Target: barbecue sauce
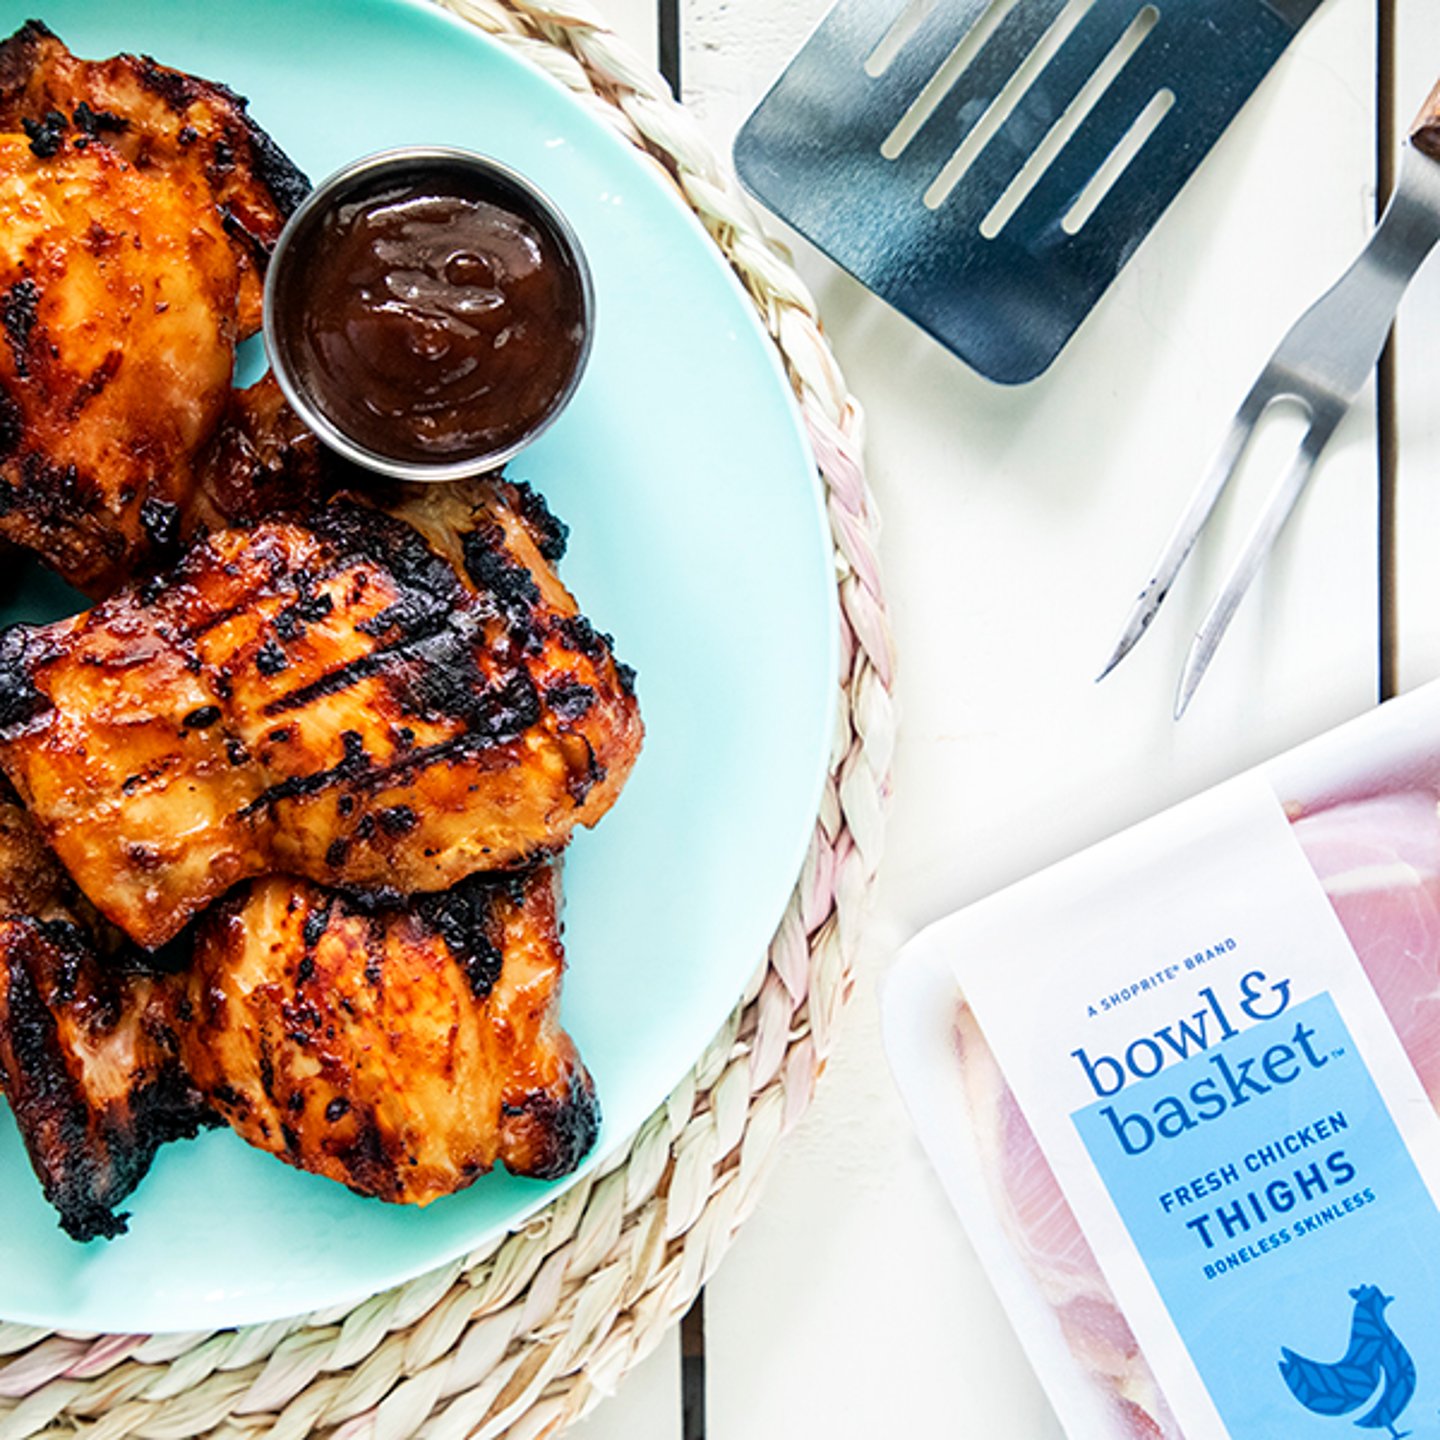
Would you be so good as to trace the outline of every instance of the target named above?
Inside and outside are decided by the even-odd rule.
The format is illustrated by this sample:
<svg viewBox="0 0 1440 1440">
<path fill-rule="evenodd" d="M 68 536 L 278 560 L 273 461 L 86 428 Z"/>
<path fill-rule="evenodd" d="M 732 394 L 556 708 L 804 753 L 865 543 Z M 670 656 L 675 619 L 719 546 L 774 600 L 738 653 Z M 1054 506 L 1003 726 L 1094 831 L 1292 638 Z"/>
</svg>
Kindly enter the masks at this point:
<svg viewBox="0 0 1440 1440">
<path fill-rule="evenodd" d="M 346 201 L 323 218 L 294 291 L 303 302 L 290 308 L 285 343 L 299 378 L 316 406 L 346 435 L 372 452 L 403 462 L 453 462 L 500 451 L 530 433 L 565 397 L 583 350 L 586 323 L 584 286 L 575 264 L 547 227 L 525 212 L 518 198 L 476 176 L 431 173 Z"/>
</svg>

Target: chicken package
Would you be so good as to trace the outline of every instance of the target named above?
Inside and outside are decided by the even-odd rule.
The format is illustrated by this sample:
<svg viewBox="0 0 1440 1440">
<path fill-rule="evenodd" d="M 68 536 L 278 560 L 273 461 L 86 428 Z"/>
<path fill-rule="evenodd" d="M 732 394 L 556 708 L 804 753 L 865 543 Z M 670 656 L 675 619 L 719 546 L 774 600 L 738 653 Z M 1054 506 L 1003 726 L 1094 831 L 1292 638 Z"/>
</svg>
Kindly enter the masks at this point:
<svg viewBox="0 0 1440 1440">
<path fill-rule="evenodd" d="M 921 1137 L 1069 1435 L 1087 1440 L 1302 1440 L 1337 1432 L 1337 1421 L 1394 1437 L 1440 1404 L 1440 681 L 931 926 L 903 948 L 883 993 L 887 1053 Z"/>
</svg>

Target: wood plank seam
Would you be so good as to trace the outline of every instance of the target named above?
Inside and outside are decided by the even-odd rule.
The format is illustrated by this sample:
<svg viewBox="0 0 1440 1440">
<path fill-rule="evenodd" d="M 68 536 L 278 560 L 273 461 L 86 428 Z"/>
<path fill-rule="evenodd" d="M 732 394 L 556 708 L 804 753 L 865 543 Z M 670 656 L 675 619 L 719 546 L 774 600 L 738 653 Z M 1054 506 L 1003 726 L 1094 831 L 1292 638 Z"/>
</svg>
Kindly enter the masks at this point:
<svg viewBox="0 0 1440 1440">
<path fill-rule="evenodd" d="M 680 0 L 658 0 L 658 67 L 676 99 L 682 99 L 681 38 Z"/>
<path fill-rule="evenodd" d="M 681 1440 L 706 1440 L 704 1291 L 702 1287 L 681 1322 L 680 1353 Z M 657 66 L 675 98 L 682 100 L 681 31 L 680 0 L 657 0 Z"/>
<path fill-rule="evenodd" d="M 1397 564 L 1398 394 L 1397 351 L 1394 329 L 1380 358 L 1377 376 L 1377 417 L 1379 592 L 1379 700 L 1395 696 L 1399 685 L 1399 629 Z M 1397 106 L 1397 22 L 1395 0 L 1377 0 L 1376 177 L 1375 213 L 1377 224 L 1395 186 Z"/>
<path fill-rule="evenodd" d="M 682 1440 L 705 1440 L 706 1435 L 704 1291 L 703 1287 L 681 1322 L 681 1374 Z"/>
</svg>

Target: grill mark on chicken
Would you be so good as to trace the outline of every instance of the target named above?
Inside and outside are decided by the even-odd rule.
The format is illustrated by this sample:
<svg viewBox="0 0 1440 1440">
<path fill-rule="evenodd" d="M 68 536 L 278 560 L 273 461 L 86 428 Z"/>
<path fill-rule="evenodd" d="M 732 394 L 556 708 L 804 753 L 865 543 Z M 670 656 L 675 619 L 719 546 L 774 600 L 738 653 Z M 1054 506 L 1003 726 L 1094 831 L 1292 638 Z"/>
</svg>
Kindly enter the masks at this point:
<svg viewBox="0 0 1440 1440">
<path fill-rule="evenodd" d="M 292 710 L 304 708 L 319 699 L 339 693 L 363 679 L 376 675 L 398 660 L 419 658 L 415 644 L 403 642 L 375 651 L 327 672 L 314 681 L 280 696 L 264 705 L 264 714 L 275 717 Z"/>
<path fill-rule="evenodd" d="M 266 585 L 266 581 L 262 579 L 242 599 L 210 615 L 195 625 L 181 628 L 177 632 L 177 638 L 191 641 L 200 639 L 213 630 L 245 614 Z M 142 600 L 151 604 L 165 594 L 162 582 L 152 582 L 152 589 L 147 593 L 142 593 Z"/>
<path fill-rule="evenodd" d="M 117 348 L 110 351 L 101 362 L 91 372 L 89 376 L 76 390 L 66 407 L 67 413 L 72 420 L 88 405 L 102 393 L 105 387 L 119 370 L 123 357 L 123 352 Z M 146 525 L 145 511 L 142 506 L 141 515 L 141 525 Z"/>
<path fill-rule="evenodd" d="M 95 111 L 87 102 L 82 100 L 73 113 L 74 124 L 89 138 L 99 138 L 105 134 L 121 134 L 129 129 L 129 122 L 123 117 L 107 110 Z"/>
<path fill-rule="evenodd" d="M 508 881 L 485 877 L 480 880 L 472 879 L 438 895 L 416 897 L 416 910 L 443 940 L 452 957 L 466 975 L 472 995 L 478 1000 L 486 1000 L 501 976 L 504 955 L 491 934 L 491 914 L 498 885 L 506 886 L 504 893 L 509 903 L 519 906 L 525 902 L 524 877 L 517 877 Z"/>
<path fill-rule="evenodd" d="M 169 629 L 178 643 L 192 642 L 203 638 L 214 630 L 244 615 L 251 610 L 265 591 L 283 580 L 283 569 L 273 565 L 269 570 L 241 592 L 237 600 L 193 623 L 182 623 Z M 295 579 L 297 590 L 305 584 L 321 584 L 345 573 L 349 557 L 339 557 L 313 574 L 305 573 Z M 149 604 L 157 601 L 166 594 L 164 580 L 152 581 L 149 595 L 143 596 Z M 312 598 L 326 600 L 325 614 L 334 606 L 328 596 Z M 302 593 L 290 610 L 311 598 Z M 280 630 L 280 621 L 277 615 L 276 628 Z M 299 638 L 298 632 L 288 638 Z"/>
<path fill-rule="evenodd" d="M 38 319 L 39 290 L 33 280 L 26 276 L 10 287 L 0 305 L 0 325 L 3 329 L 12 354 L 16 373 L 20 379 L 30 378 L 31 341 Z"/>
<path fill-rule="evenodd" d="M 301 575 L 297 580 L 298 599 L 275 617 L 274 626 L 277 637 L 288 644 L 304 638 L 306 626 L 324 619 L 333 612 L 334 602 L 330 595 L 313 593 L 312 584 L 308 577 Z"/>
<path fill-rule="evenodd" d="M 313 682 L 264 705 L 264 713 L 271 716 L 306 707 L 317 700 L 344 691 L 361 680 L 388 672 L 399 662 L 415 662 L 419 673 L 397 691 L 397 700 L 407 712 L 430 719 L 449 718 L 467 723 L 467 736 L 417 752 L 405 762 L 375 774 L 377 778 L 411 774 L 421 764 L 513 740 L 539 718 L 540 704 L 526 675 L 513 675 L 500 687 L 491 686 L 474 662 L 474 650 L 482 639 L 479 629 L 462 616 L 452 617 L 444 632 L 400 640 L 326 673 Z"/>
<path fill-rule="evenodd" d="M 23 411 L 5 384 L 0 383 L 0 461 L 7 460 L 15 454 L 23 442 L 25 432 Z M 0 492 L 0 503 L 5 499 L 4 494 Z"/>
<path fill-rule="evenodd" d="M 393 631 L 394 638 L 367 654 L 325 673 L 308 684 L 281 695 L 266 704 L 265 714 L 279 715 L 345 689 L 360 680 L 379 673 L 399 661 L 414 661 L 455 674 L 462 673 L 466 682 L 474 683 L 472 652 L 482 626 L 475 616 L 453 613 L 429 596 L 404 595 L 370 621 L 361 621 L 356 628 L 364 635 L 379 637 Z M 334 607 L 328 596 L 320 597 L 326 602 L 320 619 Z M 470 693 L 464 684 L 454 687 L 462 696 Z M 453 603 L 461 603 L 464 596 L 457 594 Z M 285 638 L 300 638 L 295 633 Z"/>
<path fill-rule="evenodd" d="M 516 563 L 505 547 L 503 531 L 497 526 L 488 526 L 465 533 L 462 542 L 462 550 L 466 571 L 478 589 L 495 595 L 507 616 L 518 619 L 527 616 L 539 597 L 538 585 L 528 569 Z"/>
<path fill-rule="evenodd" d="M 268 809 L 282 801 L 316 795 L 339 784 L 371 781 L 374 787 L 390 777 L 378 767 L 369 767 L 363 747 L 357 750 L 351 747 L 359 738 L 354 732 L 344 732 L 342 738 L 347 752 L 340 762 L 329 769 L 292 777 L 269 787 L 237 812 L 242 819 Z"/>
</svg>

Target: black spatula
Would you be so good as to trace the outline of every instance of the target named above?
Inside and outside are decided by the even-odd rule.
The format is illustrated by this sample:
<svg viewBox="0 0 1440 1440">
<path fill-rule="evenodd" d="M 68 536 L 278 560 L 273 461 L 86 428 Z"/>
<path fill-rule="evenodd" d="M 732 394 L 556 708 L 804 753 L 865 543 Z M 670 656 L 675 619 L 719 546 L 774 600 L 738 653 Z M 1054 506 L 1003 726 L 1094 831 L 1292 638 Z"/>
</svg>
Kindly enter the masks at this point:
<svg viewBox="0 0 1440 1440">
<path fill-rule="evenodd" d="M 742 129 L 734 151 L 739 174 L 754 193 L 826 253 L 982 373 L 1006 384 L 1029 380 L 1047 368 L 1320 0 L 840 0 Z"/>
</svg>

